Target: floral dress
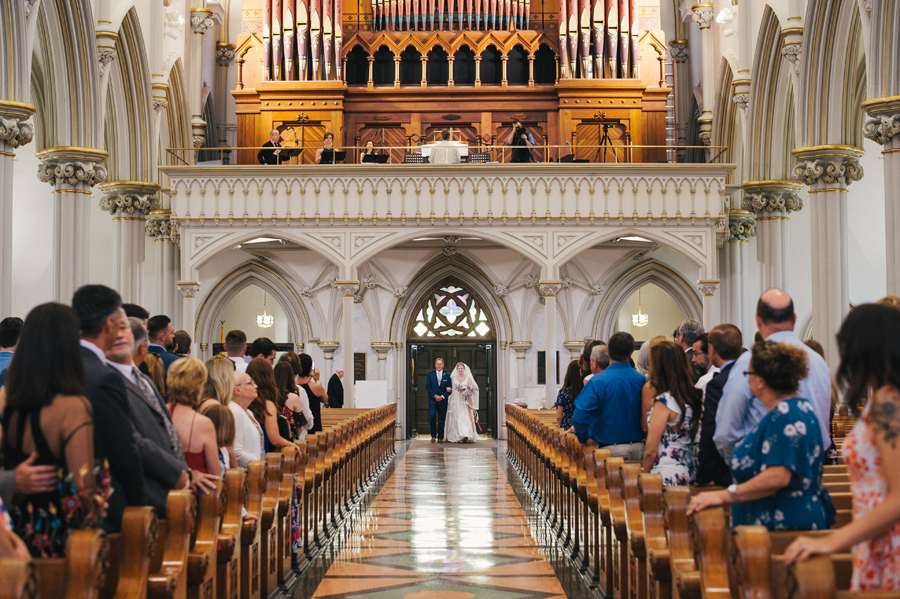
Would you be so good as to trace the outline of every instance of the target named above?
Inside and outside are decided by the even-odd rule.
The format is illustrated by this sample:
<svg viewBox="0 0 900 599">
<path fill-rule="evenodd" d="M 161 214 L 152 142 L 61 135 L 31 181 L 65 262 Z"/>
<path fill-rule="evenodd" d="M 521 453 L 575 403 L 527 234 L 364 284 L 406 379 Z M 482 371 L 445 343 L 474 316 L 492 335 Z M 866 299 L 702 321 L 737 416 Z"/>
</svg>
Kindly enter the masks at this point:
<svg viewBox="0 0 900 599">
<path fill-rule="evenodd" d="M 668 422 L 660 441 L 656 459 L 650 473 L 658 473 L 663 477 L 663 486 L 680 486 L 693 485 L 696 479 L 697 463 L 691 432 L 694 417 L 690 406 L 686 406 L 685 416 L 679 427 L 677 417 L 673 422 Z M 675 399 L 670 393 L 666 392 L 656 397 L 654 401 L 662 403 L 680 418 L 681 410 Z M 648 414 L 648 423 L 651 418 Z"/>
<path fill-rule="evenodd" d="M 789 484 L 772 495 L 751 501 L 733 504 L 731 508 L 732 526 L 747 525 L 760 525 L 772 530 L 819 530 L 829 528 L 834 522 L 834 510 L 827 492 L 822 487 L 822 478 L 824 454 L 819 423 L 813 406 L 807 399 L 795 397 L 783 400 L 774 406 L 735 448 L 731 455 L 730 464 L 734 482 L 740 484 L 752 479 L 768 467 L 781 466 L 789 468 L 792 472 Z"/>
<path fill-rule="evenodd" d="M 870 398 L 862 415 L 844 441 L 843 452 L 850 477 L 854 520 L 863 516 L 883 501 L 887 493 L 886 482 L 882 474 L 880 457 L 868 431 L 867 426 L 872 398 Z M 851 590 L 900 590 L 900 522 L 881 535 L 855 545 L 853 549 L 853 571 Z"/>
<path fill-rule="evenodd" d="M 563 407 L 563 415 L 561 423 L 561 429 L 568 430 L 572 425 L 572 417 L 575 409 L 574 398 L 571 396 L 570 389 L 563 387 L 559 392 L 555 403 L 553 407 Z"/>
</svg>

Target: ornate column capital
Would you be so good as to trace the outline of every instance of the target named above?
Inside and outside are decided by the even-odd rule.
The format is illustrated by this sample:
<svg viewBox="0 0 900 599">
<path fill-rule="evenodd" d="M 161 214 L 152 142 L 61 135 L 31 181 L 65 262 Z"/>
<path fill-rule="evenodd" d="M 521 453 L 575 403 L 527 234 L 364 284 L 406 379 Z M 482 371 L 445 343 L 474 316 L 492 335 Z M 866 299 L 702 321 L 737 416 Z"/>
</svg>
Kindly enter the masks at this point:
<svg viewBox="0 0 900 599">
<path fill-rule="evenodd" d="M 687 61 L 689 57 L 689 44 L 687 40 L 675 40 L 669 43 L 671 58 L 676 63 L 683 63 Z"/>
<path fill-rule="evenodd" d="M 160 199 L 157 195 L 160 185 L 150 182 L 124 181 L 113 181 L 99 186 L 104 195 L 99 204 L 101 209 L 110 213 L 115 220 L 143 220 L 146 216 L 159 207 Z"/>
<path fill-rule="evenodd" d="M 894 97 L 876 98 L 865 102 L 861 105 L 870 118 L 864 125 L 863 133 L 865 137 L 885 146 L 894 138 L 900 135 L 900 96 L 892 96 Z"/>
<path fill-rule="evenodd" d="M 711 146 L 711 131 L 701 130 L 698 135 L 701 143 L 705 146 Z"/>
<path fill-rule="evenodd" d="M 36 154 L 41 162 L 38 168 L 38 179 L 55 187 L 57 191 L 77 191 L 88 194 L 90 188 L 106 181 L 109 172 L 102 164 L 108 157 L 108 152 L 100 150 L 70 146 L 61 146 L 44 149 Z"/>
<path fill-rule="evenodd" d="M 704 296 L 711 297 L 715 296 L 720 284 L 720 280 L 700 280 L 697 284 L 697 288 L 700 293 Z"/>
<path fill-rule="evenodd" d="M 206 140 L 207 128 L 207 123 L 199 116 L 195 115 L 192 119 L 191 128 L 192 126 L 192 142 L 194 148 L 201 148 Z"/>
<path fill-rule="evenodd" d="M 339 346 L 340 348 L 340 343 L 336 341 L 320 341 L 316 344 L 323 350 L 325 359 L 328 360 L 333 359 L 333 353 Z"/>
<path fill-rule="evenodd" d="M 746 114 L 750 103 L 750 87 L 751 83 L 750 79 L 740 79 L 733 82 L 732 86 L 734 90 L 732 101 L 736 105 Z"/>
<path fill-rule="evenodd" d="M 782 30 L 782 44 L 781 53 L 783 58 L 792 66 L 794 73 L 799 75 L 800 67 L 802 56 L 802 45 L 803 27 L 796 27 L 794 28 L 786 28 Z"/>
<path fill-rule="evenodd" d="M 334 281 L 333 286 L 345 297 L 355 297 L 360 287 L 359 282 L 357 281 Z"/>
<path fill-rule="evenodd" d="M 516 341 L 509 343 L 509 348 L 517 353 L 516 359 L 525 359 L 524 355 L 532 346 L 531 342 L 525 341 Z"/>
<path fill-rule="evenodd" d="M 173 224 L 170 219 L 170 210 L 153 210 L 148 213 L 145 226 L 145 232 L 146 236 L 153 239 L 157 242 L 172 242 Z"/>
<path fill-rule="evenodd" d="M 378 360 L 381 361 L 386 360 L 388 355 L 393 348 L 393 343 L 389 342 L 372 342 L 371 344 L 372 350 L 378 354 Z"/>
<path fill-rule="evenodd" d="M 548 281 L 540 281 L 539 286 L 539 290 L 542 297 L 555 297 L 563 287 L 563 282 L 558 280 L 550 280 Z"/>
<path fill-rule="evenodd" d="M 701 29 L 709 29 L 711 25 L 714 15 L 714 5 L 710 2 L 703 2 L 694 5 L 691 7 L 692 15 L 692 21 L 698 24 Z"/>
<path fill-rule="evenodd" d="M 168 95 L 169 85 L 163 82 L 154 81 L 151 85 L 153 108 L 157 115 L 164 109 L 168 108 Z M 155 75 L 153 79 L 157 79 Z"/>
<path fill-rule="evenodd" d="M 788 213 L 802 210 L 803 203 L 799 193 L 803 187 L 799 184 L 791 181 L 777 180 L 766 180 L 762 181 L 751 181 L 742 184 L 743 198 L 741 205 L 742 210 L 758 215 L 761 220 L 773 216 L 782 216 Z"/>
<path fill-rule="evenodd" d="M 729 210 L 728 215 L 728 224 L 727 241 L 731 243 L 741 243 L 746 242 L 752 237 L 756 235 L 756 219 L 753 213 L 745 210 Z"/>
<path fill-rule="evenodd" d="M 582 341 L 564 341 L 563 345 L 569 350 L 572 359 L 578 359 L 583 348 L 586 342 Z"/>
<path fill-rule="evenodd" d="M 218 66 L 228 67 L 235 58 L 235 50 L 236 46 L 234 44 L 223 42 L 217 42 L 216 47 L 216 58 Z"/>
<path fill-rule="evenodd" d="M 118 33 L 110 29 L 111 25 L 106 22 L 99 22 L 98 29 L 95 34 L 98 52 L 98 60 L 101 70 L 101 75 L 106 74 L 109 66 L 113 60 L 117 58 L 116 43 L 118 40 Z"/>
<path fill-rule="evenodd" d="M 32 141 L 34 133 L 34 128 L 33 124 L 26 122 L 35 112 L 35 107 L 29 103 L 6 100 L 0 100 L 0 144 L 5 144 L 14 149 L 26 145 Z"/>
<path fill-rule="evenodd" d="M 799 181 L 808 186 L 836 185 L 842 189 L 852 182 L 861 180 L 864 174 L 863 169 L 859 163 L 859 158 L 865 153 L 862 149 L 845 145 L 822 145 L 795 149 L 791 152 L 797 159 L 798 163 L 793 170 L 793 177 L 795 181 Z"/>
<path fill-rule="evenodd" d="M 187 299 L 196 297 L 199 293 L 201 287 L 199 282 L 188 282 L 180 281 L 176 283 L 177 289 L 182 293 L 183 298 Z"/>
<path fill-rule="evenodd" d="M 194 33 L 201 35 L 214 26 L 215 22 L 212 17 L 213 13 L 211 10 L 202 8 L 191 8 L 191 28 Z"/>
</svg>

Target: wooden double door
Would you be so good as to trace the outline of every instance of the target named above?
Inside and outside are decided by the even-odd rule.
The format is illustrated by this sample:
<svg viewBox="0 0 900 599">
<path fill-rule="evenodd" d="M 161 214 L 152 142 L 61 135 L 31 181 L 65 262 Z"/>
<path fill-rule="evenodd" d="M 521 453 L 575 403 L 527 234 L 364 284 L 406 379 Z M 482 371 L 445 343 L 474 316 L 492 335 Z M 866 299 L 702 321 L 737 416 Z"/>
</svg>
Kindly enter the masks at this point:
<svg viewBox="0 0 900 599">
<path fill-rule="evenodd" d="M 479 408 L 478 412 L 482 434 L 493 438 L 497 437 L 496 386 L 495 342 L 411 342 L 407 343 L 410 372 L 406 404 L 407 408 L 406 431 L 407 438 L 430 434 L 428 399 L 426 389 L 426 378 L 429 372 L 434 370 L 435 361 L 439 358 L 443 358 L 445 371 L 452 373 L 457 363 L 462 362 L 468 365 L 479 387 Z"/>
</svg>

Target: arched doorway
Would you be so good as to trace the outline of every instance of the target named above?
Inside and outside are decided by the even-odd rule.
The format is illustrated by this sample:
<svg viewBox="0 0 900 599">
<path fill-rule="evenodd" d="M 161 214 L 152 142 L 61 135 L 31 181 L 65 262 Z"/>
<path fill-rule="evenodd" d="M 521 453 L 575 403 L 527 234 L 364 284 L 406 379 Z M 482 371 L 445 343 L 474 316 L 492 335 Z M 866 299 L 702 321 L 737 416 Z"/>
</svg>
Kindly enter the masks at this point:
<svg viewBox="0 0 900 599">
<path fill-rule="evenodd" d="M 449 277 L 423 295 L 413 312 L 407 330 L 408 362 L 410 366 L 407 396 L 407 438 L 429 434 L 428 399 L 425 390 L 426 378 L 438 358 L 443 358 L 446 371 L 451 371 L 459 361 L 469 366 L 479 386 L 479 418 L 484 436 L 496 437 L 498 429 L 496 407 L 496 330 L 489 312 L 480 298 L 458 280 Z"/>
</svg>

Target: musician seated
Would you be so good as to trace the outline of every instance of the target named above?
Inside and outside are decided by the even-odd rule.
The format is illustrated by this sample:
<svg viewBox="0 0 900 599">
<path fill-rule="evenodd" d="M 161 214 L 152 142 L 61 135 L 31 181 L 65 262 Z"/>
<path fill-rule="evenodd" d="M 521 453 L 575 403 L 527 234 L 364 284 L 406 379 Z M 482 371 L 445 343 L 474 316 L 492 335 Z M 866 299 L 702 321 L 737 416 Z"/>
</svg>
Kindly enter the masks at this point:
<svg viewBox="0 0 900 599">
<path fill-rule="evenodd" d="M 431 155 L 430 160 L 431 164 L 439 165 L 456 164 L 461 162 L 459 150 L 453 146 L 450 140 L 450 132 L 445 130 L 441 132 L 441 140 L 435 143 L 431 151 Z"/>
<path fill-rule="evenodd" d="M 270 130 L 270 141 L 263 144 L 263 148 L 258 152 L 257 157 L 260 164 L 275 165 L 281 164 L 289 161 L 289 157 L 286 152 L 279 155 L 276 154 L 276 148 L 282 148 L 280 132 L 276 129 Z"/>
<path fill-rule="evenodd" d="M 323 142 L 323 148 L 317 149 L 315 161 L 318 164 L 334 164 L 339 160 L 336 160 L 337 155 L 333 146 L 334 140 L 333 133 L 329 132 L 325 134 Z M 345 153 L 341 152 L 341 156 Z M 338 159 L 343 161 L 343 158 Z"/>
</svg>

